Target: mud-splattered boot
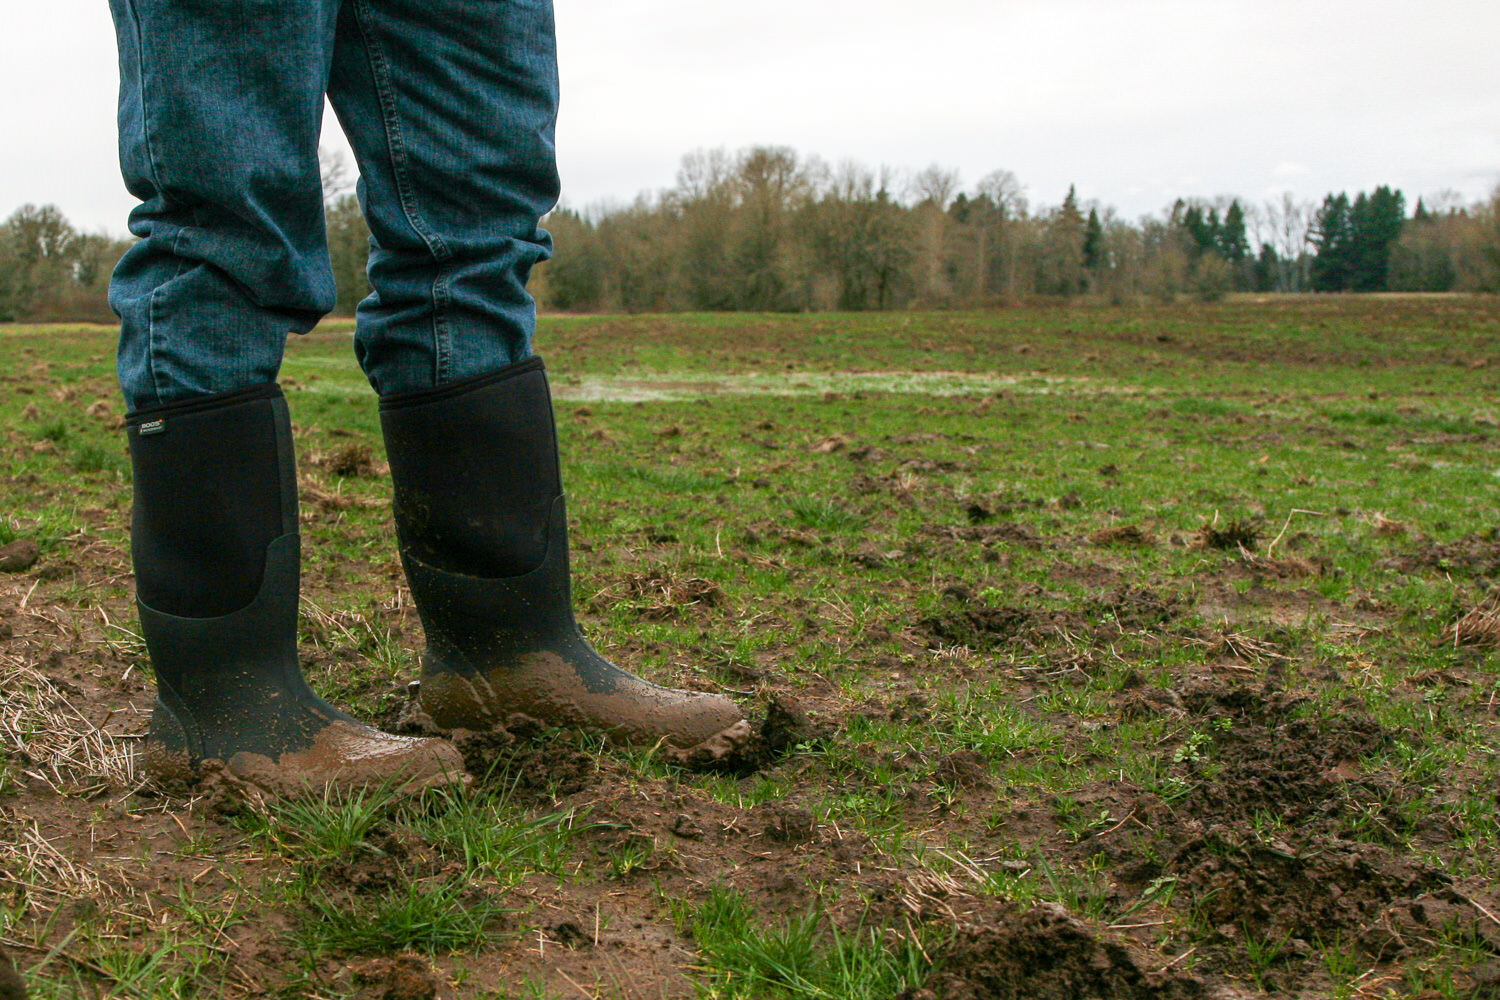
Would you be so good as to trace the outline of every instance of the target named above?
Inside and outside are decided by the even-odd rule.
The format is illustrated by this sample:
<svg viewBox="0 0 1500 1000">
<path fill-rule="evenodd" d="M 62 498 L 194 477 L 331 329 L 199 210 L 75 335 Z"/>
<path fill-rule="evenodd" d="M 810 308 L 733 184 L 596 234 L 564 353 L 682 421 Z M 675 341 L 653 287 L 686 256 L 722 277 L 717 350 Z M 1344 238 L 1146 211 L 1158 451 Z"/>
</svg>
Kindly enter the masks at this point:
<svg viewBox="0 0 1500 1000">
<path fill-rule="evenodd" d="M 161 778 L 190 777 L 203 761 L 220 760 L 233 776 L 279 795 L 387 782 L 406 789 L 460 780 L 463 762 L 454 747 L 441 740 L 398 737 L 365 726 L 316 696 L 301 675 L 296 648 L 300 553 L 295 470 L 288 410 L 278 386 L 268 384 L 133 412 L 126 418 L 134 477 L 133 554 L 141 628 L 156 675 L 158 693 L 145 752 L 146 769 Z"/>
<path fill-rule="evenodd" d="M 596 653 L 583 638 L 573 617 L 566 521 L 550 395 L 542 361 L 534 357 L 494 372 L 433 389 L 384 397 L 381 418 L 394 484 L 394 512 L 403 565 L 427 636 L 420 693 L 422 707 L 439 727 L 485 729 L 517 712 L 551 725 L 598 730 L 621 742 L 688 748 L 711 742 L 729 748 L 744 742 L 752 731 L 741 710 L 727 697 L 660 687 L 625 672 Z"/>
</svg>

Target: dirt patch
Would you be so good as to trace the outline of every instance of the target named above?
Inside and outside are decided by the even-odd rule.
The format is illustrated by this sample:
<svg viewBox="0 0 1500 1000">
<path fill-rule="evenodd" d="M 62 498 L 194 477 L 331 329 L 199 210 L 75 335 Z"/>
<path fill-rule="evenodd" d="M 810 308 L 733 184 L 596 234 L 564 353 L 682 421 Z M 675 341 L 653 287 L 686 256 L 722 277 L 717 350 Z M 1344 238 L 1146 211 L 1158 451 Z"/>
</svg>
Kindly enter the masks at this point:
<svg viewBox="0 0 1500 1000">
<path fill-rule="evenodd" d="M 10 957 L 4 949 L 0 947 L 0 1000 L 24 1000 L 26 993 L 24 982 L 18 974 Z"/>
<path fill-rule="evenodd" d="M 1055 905 L 1045 904 L 1025 911 L 1008 904 L 997 904 L 994 909 L 960 925 L 953 941 L 938 960 L 938 971 L 927 987 L 903 994 L 902 1000 L 1132 1000 L 1185 1000 L 1209 995 L 1201 980 L 1167 971 L 1148 971 L 1123 943 L 1111 939 Z"/>
<path fill-rule="evenodd" d="M 320 466 L 333 475 L 346 478 L 377 478 L 388 474 L 389 468 L 383 463 L 377 463 L 372 445 L 364 443 L 351 443 L 332 450 L 325 454 L 319 454 L 312 457 L 313 464 Z"/>
<path fill-rule="evenodd" d="M 994 786 L 989 776 L 987 763 L 983 756 L 972 750 L 958 749 L 942 756 L 933 771 L 933 778 L 938 784 L 968 790 L 988 789 Z"/>
<path fill-rule="evenodd" d="M 1175 595 L 1141 587 L 1121 586 L 1090 599 L 1084 608 L 1090 617 L 1112 621 L 1124 629 L 1140 629 L 1158 626 L 1173 621 L 1183 613 L 1182 600 Z"/>
<path fill-rule="evenodd" d="M 1435 542 L 1424 539 L 1420 540 L 1408 551 L 1380 561 L 1377 565 L 1378 569 L 1406 572 L 1431 570 L 1490 578 L 1500 575 L 1500 530 L 1492 529 L 1484 533 L 1466 535 L 1452 542 Z"/>
<path fill-rule="evenodd" d="M 1182 846 L 1163 867 L 1178 880 L 1178 890 L 1224 942 L 1303 942 L 1287 951 L 1286 960 L 1310 949 L 1311 942 L 1337 937 L 1351 938 L 1376 925 L 1381 912 L 1394 903 L 1415 899 L 1447 885 L 1447 877 L 1417 862 L 1396 858 L 1382 846 L 1342 842 L 1321 843 L 1312 854 L 1277 839 L 1266 842 L 1254 833 L 1219 823 L 1205 835 Z"/>
<path fill-rule="evenodd" d="M 1002 522 L 953 526 L 932 524 L 924 525 L 922 530 L 924 534 L 970 542 L 993 543 L 998 542 L 1032 548 L 1040 548 L 1042 544 L 1038 530 L 1023 522 L 1001 521 Z"/>
<path fill-rule="evenodd" d="M 1420 750 L 1415 734 L 1394 734 L 1354 708 L 1336 720 L 1309 721 L 1298 717 L 1300 696 L 1267 688 L 1200 683 L 1170 691 L 1132 690 L 1125 695 L 1125 707 L 1194 720 L 1190 733 L 1168 758 L 1165 788 L 1137 798 L 1129 815 L 1150 831 L 1118 843 L 1109 835 L 1079 849 L 1132 859 L 1116 871 L 1122 884 L 1143 892 L 1149 887 L 1172 887 L 1170 908 L 1198 927 L 1202 969 L 1240 969 L 1247 947 L 1266 948 L 1273 957 L 1259 974 L 1266 989 L 1288 988 L 1315 966 L 1320 941 L 1356 942 L 1370 960 L 1389 961 L 1412 935 L 1402 936 L 1398 926 L 1428 912 L 1422 900 L 1452 898 L 1452 878 L 1407 850 L 1412 838 L 1445 841 L 1444 819 L 1409 808 L 1423 791 L 1367 766 L 1399 738 Z M 1470 905 L 1462 913 L 1472 927 L 1481 922 L 1482 910 Z"/>
<path fill-rule="evenodd" d="M 992 649 L 1022 636 L 1032 626 L 1033 614 L 1025 609 L 1012 606 L 994 606 L 955 598 L 953 602 L 961 604 L 925 618 L 919 622 L 919 628 L 936 642 L 950 646 L 961 646 L 979 650 Z"/>
<path fill-rule="evenodd" d="M 29 539 L 17 539 L 0 548 L 0 572 L 11 573 L 23 572 L 31 568 L 40 558 L 40 550 L 36 543 Z"/>
<path fill-rule="evenodd" d="M 1231 520 L 1222 524 L 1212 523 L 1203 525 L 1198 532 L 1201 543 L 1207 547 L 1224 550 L 1254 550 L 1260 536 L 1259 527 L 1250 521 Z"/>
<path fill-rule="evenodd" d="M 580 751 L 565 738 L 550 733 L 536 720 L 517 715 L 486 732 L 457 731 L 453 734 L 455 745 L 463 755 L 465 768 L 480 785 L 500 785 L 523 802 L 545 801 L 582 791 L 596 780 L 599 768 L 596 759 Z"/>
<path fill-rule="evenodd" d="M 389 958 L 377 959 L 352 970 L 352 980 L 361 988 L 358 994 L 359 1000 L 433 1000 L 438 996 L 439 982 L 426 960 L 417 955 L 405 954 Z"/>
<path fill-rule="evenodd" d="M 642 617 L 652 620 L 667 620 L 695 611 L 701 612 L 710 609 L 726 609 L 729 603 L 727 596 L 715 582 L 695 577 L 680 577 L 665 572 L 652 574 L 632 574 L 624 582 L 624 591 L 629 599 L 640 604 Z M 604 611 L 604 602 L 595 599 L 594 606 Z"/>
<path fill-rule="evenodd" d="M 1131 524 L 1107 528 L 1096 531 L 1087 536 L 1089 543 L 1097 547 L 1124 546 L 1148 546 L 1156 544 L 1154 537 L 1138 525 Z"/>
</svg>

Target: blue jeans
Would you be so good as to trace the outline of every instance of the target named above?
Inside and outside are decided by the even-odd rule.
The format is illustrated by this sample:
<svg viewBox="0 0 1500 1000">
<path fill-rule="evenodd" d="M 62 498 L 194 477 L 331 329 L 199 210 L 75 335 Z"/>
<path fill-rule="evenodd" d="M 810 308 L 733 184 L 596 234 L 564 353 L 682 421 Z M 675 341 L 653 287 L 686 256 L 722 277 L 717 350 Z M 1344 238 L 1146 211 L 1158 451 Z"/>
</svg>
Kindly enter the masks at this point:
<svg viewBox="0 0 1500 1000">
<path fill-rule="evenodd" d="M 138 241 L 119 262 L 109 300 L 123 321 L 117 369 L 132 410 L 276 380 L 288 332 L 306 333 L 336 302 L 328 256 L 317 151 L 325 92 L 350 140 L 361 175 L 358 194 L 372 233 L 369 273 L 374 293 L 359 305 L 355 350 L 366 375 L 380 395 L 428 388 L 495 369 L 529 356 L 536 309 L 525 287 L 532 265 L 551 256 L 550 237 L 537 224 L 559 196 L 553 137 L 558 94 L 551 0 L 110 0 L 118 37 L 121 78 L 119 121 L 121 161 L 127 187 L 141 202 L 129 219 Z"/>
</svg>

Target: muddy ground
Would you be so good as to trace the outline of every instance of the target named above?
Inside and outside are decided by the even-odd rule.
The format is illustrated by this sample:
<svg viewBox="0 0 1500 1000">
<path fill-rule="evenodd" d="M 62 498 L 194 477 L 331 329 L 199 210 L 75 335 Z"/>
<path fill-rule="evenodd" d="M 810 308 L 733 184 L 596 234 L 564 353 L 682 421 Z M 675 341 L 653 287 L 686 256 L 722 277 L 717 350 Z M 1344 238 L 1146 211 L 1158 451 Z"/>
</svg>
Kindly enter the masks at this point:
<svg viewBox="0 0 1500 1000">
<path fill-rule="evenodd" d="M 657 679 L 740 697 L 760 728 L 753 754 L 699 768 L 623 752 L 519 719 L 489 734 L 457 734 L 477 791 L 500 788 L 525 817 L 566 817 L 578 827 L 561 867 L 500 888 L 476 881 L 457 906 L 499 905 L 477 947 L 305 949 L 299 929 L 318 912 L 277 888 L 313 876 L 330 906 L 351 908 L 411 885 L 449 885 L 456 862 L 394 808 L 340 856 L 310 861 L 268 848 L 246 816 L 268 807 L 220 781 L 167 791 L 142 784 L 130 757 L 149 716 L 153 685 L 130 616 L 126 492 L 118 468 L 79 473 L 66 448 L 20 424 L 9 432 L 13 493 L 60 503 L 67 485 L 47 482 L 46 457 L 86 484 L 65 528 L 48 537 L 31 511 L 11 510 L 12 540 L 0 550 L 0 650 L 7 762 L 0 790 L 2 940 L 37 996 L 694 997 L 717 984 L 681 910 L 729 889 L 769 923 L 818 911 L 823 926 L 923 943 L 924 973 L 898 990 L 904 1000 L 1329 996 L 1500 997 L 1499 859 L 1500 613 L 1494 601 L 1500 539 L 1439 511 L 1427 522 L 1388 519 L 1367 503 L 1281 523 L 1286 505 L 1242 501 L 1243 522 L 1203 514 L 1118 517 L 1086 490 L 983 488 L 988 432 L 801 429 L 785 418 L 738 422 L 743 445 L 764 460 L 728 478 L 692 448 L 714 439 L 686 405 L 643 421 L 639 444 L 665 468 L 713 466 L 714 492 L 734 499 L 816 490 L 830 506 L 797 519 L 754 513 L 709 532 L 720 559 L 785 575 L 769 590 L 693 576 L 675 521 L 645 517 L 613 534 L 577 528 L 580 616 L 618 660 Z M 309 564 L 304 644 L 309 674 L 320 684 L 369 652 L 360 638 L 375 618 L 332 611 L 352 581 L 376 594 L 381 641 L 417 650 L 421 626 L 403 596 L 394 552 L 361 548 Z M 304 526 L 311 537 L 378 536 L 379 505 L 386 477 L 377 452 L 352 456 L 337 437 L 302 436 Z M 339 692 L 375 723 L 414 731 L 408 656 Z M 637 446 L 624 409 L 559 407 L 575 459 Z M 925 404 L 932 419 L 973 420 L 996 402 L 992 392 Z M 1478 423 L 1457 446 L 1492 463 L 1500 454 L 1500 429 Z M 45 400 L 68 387 L 66 371 L 48 369 L 10 379 Z M 1335 451 L 1361 431 L 1337 424 L 1314 435 Z M 1113 483 L 1120 469 L 1094 461 L 1093 482 Z M 1339 550 L 1351 534 L 1361 539 L 1357 565 Z M 161 963 L 144 978 L 121 956 Z"/>
</svg>

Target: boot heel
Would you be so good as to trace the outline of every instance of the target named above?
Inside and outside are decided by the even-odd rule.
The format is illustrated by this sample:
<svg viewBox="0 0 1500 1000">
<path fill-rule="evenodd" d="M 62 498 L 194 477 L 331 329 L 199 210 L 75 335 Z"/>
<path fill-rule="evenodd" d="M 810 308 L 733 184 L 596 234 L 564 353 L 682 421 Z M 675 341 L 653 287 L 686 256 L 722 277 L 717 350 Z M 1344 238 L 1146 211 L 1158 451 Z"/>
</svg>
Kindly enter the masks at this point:
<svg viewBox="0 0 1500 1000">
<path fill-rule="evenodd" d="M 191 777 L 194 763 L 198 756 L 193 746 L 187 728 L 176 714 L 159 697 L 155 702 L 150 724 L 141 759 L 145 773 L 156 780 L 186 779 Z"/>
</svg>

